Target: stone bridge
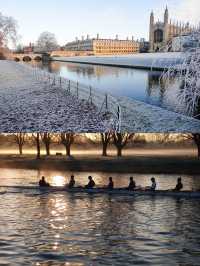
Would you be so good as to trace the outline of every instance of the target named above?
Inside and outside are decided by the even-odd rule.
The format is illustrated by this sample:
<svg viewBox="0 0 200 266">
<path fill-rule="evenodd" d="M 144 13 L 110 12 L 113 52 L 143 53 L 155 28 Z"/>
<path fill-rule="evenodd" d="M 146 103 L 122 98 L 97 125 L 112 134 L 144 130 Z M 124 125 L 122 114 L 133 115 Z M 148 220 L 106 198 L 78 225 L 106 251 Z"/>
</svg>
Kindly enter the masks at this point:
<svg viewBox="0 0 200 266">
<path fill-rule="evenodd" d="M 16 61 L 30 61 L 34 60 L 37 61 L 46 60 L 44 59 L 49 58 L 49 55 L 47 54 L 33 53 L 21 54 L 15 53 L 11 53 L 13 54 L 9 54 L 8 59 Z"/>
</svg>

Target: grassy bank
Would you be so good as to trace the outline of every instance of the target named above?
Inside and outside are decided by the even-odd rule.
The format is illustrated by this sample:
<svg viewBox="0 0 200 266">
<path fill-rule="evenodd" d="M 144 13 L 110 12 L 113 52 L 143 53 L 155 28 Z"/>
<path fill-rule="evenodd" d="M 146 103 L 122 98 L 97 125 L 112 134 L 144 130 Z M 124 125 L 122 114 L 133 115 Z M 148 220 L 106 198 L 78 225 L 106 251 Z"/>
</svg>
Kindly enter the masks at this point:
<svg viewBox="0 0 200 266">
<path fill-rule="evenodd" d="M 63 156 L 60 157 L 52 156 L 48 158 L 43 156 L 40 160 L 35 159 L 35 157 L 31 155 L 24 156 L 20 157 L 18 156 L 4 155 L 0 155 L 0 168 L 34 169 L 46 170 L 47 169 L 51 170 L 72 171 L 88 171 L 109 172 L 127 173 L 156 174 L 183 174 L 200 175 L 200 161 L 191 156 L 133 156 L 127 156 L 120 158 L 110 156 L 106 158 L 98 156 L 78 156 L 67 159 Z"/>
</svg>

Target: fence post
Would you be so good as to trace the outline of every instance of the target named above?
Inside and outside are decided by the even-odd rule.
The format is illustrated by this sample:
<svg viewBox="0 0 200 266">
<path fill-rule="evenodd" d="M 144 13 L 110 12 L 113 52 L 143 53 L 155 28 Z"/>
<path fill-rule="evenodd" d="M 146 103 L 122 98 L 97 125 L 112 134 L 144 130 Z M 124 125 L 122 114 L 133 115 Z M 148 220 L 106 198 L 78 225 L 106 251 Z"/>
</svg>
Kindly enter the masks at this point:
<svg viewBox="0 0 200 266">
<path fill-rule="evenodd" d="M 77 81 L 77 98 L 79 98 L 79 83 Z"/>
<path fill-rule="evenodd" d="M 69 79 L 68 86 L 68 90 L 67 90 L 70 95 L 70 88 L 71 86 L 70 81 Z"/>
<path fill-rule="evenodd" d="M 120 125 L 121 121 L 120 122 L 121 117 L 120 119 L 121 114 L 120 110 L 120 106 L 118 105 L 117 113 L 118 123 L 118 127 L 117 131 L 120 132 L 121 130 L 121 123 Z"/>
<path fill-rule="evenodd" d="M 92 100 L 92 87 L 90 85 L 90 95 L 91 105 L 93 101 Z"/>
<path fill-rule="evenodd" d="M 106 106 L 106 110 L 108 110 L 108 94 L 106 94 L 105 102 Z"/>
<path fill-rule="evenodd" d="M 118 106 L 117 114 L 118 118 L 119 121 L 120 119 L 120 107 Z"/>
<path fill-rule="evenodd" d="M 52 85 L 55 86 L 56 84 L 55 75 L 53 81 Z"/>
</svg>

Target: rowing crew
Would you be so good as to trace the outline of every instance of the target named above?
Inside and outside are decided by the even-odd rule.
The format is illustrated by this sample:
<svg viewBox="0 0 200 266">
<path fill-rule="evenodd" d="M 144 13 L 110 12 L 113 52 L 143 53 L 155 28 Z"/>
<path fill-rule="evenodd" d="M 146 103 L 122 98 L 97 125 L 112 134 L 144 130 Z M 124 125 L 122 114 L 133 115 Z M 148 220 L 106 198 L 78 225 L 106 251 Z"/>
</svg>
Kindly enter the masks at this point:
<svg viewBox="0 0 200 266">
<path fill-rule="evenodd" d="M 130 177 L 130 181 L 128 187 L 124 189 L 135 191 L 133 190 L 144 190 L 155 191 L 157 187 L 157 185 L 156 181 L 154 177 L 151 178 L 151 185 L 147 187 L 143 188 L 139 186 L 136 186 L 136 182 L 134 181 L 133 177 Z M 86 189 L 92 189 L 96 186 L 95 182 L 92 177 L 93 176 L 89 176 L 88 179 L 88 184 L 86 185 L 85 186 Z M 69 184 L 66 185 L 66 188 L 70 189 L 75 188 L 76 183 L 75 179 L 76 178 L 72 175 L 70 179 Z M 177 183 L 175 189 L 174 187 L 174 191 L 181 191 L 183 188 L 182 179 L 180 176 L 177 180 Z M 42 187 L 50 187 L 50 184 L 46 181 L 44 175 L 41 180 L 39 182 L 39 186 Z M 109 181 L 107 186 L 103 188 L 106 188 L 110 190 L 112 190 L 114 189 L 114 185 L 113 178 L 111 177 L 109 177 Z"/>
</svg>

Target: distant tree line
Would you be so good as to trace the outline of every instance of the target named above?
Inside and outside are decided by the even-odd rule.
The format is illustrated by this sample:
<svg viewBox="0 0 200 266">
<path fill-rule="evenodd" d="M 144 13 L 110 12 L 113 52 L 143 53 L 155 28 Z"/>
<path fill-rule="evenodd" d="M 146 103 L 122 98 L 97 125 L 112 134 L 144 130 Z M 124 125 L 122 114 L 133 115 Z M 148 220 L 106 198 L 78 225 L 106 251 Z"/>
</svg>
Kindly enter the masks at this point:
<svg viewBox="0 0 200 266">
<path fill-rule="evenodd" d="M 36 148 L 37 154 L 37 158 L 40 159 L 41 157 L 41 145 L 43 144 L 46 152 L 46 156 L 51 156 L 51 148 L 52 144 L 59 144 L 64 146 L 67 158 L 71 156 L 71 148 L 74 143 L 76 139 L 80 135 L 72 133 L 62 133 L 58 134 L 48 133 L 38 133 L 30 134 L 22 133 L 13 134 L 14 141 L 18 146 L 20 156 L 23 154 L 23 148 L 26 143 L 31 138 L 32 142 Z M 116 149 L 116 153 L 118 157 L 122 157 L 124 148 L 126 147 L 128 143 L 135 143 L 137 139 L 137 134 L 133 133 L 117 133 L 107 132 L 109 133 L 94 134 L 100 142 L 102 149 L 102 156 L 108 156 L 108 147 L 112 144 Z M 193 141 L 197 148 L 198 159 L 200 159 L 200 133 L 195 134 L 182 134 L 182 138 L 189 141 Z M 168 141 L 171 134 L 163 134 L 161 140 L 161 135 L 154 134 L 159 143 L 164 143 Z"/>
</svg>

